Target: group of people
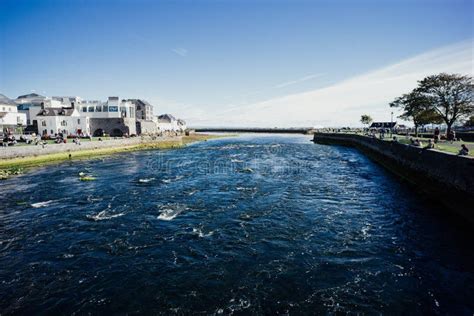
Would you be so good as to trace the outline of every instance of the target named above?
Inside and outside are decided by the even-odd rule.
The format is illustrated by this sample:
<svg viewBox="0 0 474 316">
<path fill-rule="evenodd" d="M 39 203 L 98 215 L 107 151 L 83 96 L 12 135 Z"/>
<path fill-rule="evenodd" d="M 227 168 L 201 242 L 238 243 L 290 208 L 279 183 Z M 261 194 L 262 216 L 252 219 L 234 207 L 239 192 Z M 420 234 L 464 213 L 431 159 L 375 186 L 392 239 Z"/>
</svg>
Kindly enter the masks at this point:
<svg viewBox="0 0 474 316">
<path fill-rule="evenodd" d="M 428 149 L 434 149 L 437 142 L 436 138 L 428 140 L 428 143 L 424 148 L 422 143 L 421 140 L 417 139 L 410 138 L 410 145 L 416 147 L 423 147 L 423 148 Z M 461 144 L 461 148 L 457 154 L 465 156 L 469 155 L 469 149 L 465 144 Z M 398 141 L 395 136 L 393 140 L 393 141 L 398 143 Z"/>
</svg>

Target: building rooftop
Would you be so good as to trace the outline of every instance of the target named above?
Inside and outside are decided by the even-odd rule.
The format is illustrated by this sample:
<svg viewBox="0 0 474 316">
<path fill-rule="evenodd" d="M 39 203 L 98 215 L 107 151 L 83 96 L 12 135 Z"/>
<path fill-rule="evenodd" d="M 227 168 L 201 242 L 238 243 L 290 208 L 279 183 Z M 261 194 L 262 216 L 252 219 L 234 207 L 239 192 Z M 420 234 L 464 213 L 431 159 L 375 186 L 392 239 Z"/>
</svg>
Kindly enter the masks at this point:
<svg viewBox="0 0 474 316">
<path fill-rule="evenodd" d="M 176 121 L 176 119 L 173 115 L 169 114 L 163 114 L 158 116 L 158 121 L 161 122 L 167 122 L 169 123 L 173 121 Z"/>
<path fill-rule="evenodd" d="M 44 99 L 45 97 L 41 95 L 34 93 L 29 93 L 31 94 L 22 95 L 18 96 L 17 99 L 21 99 L 34 98 L 42 98 Z"/>
<path fill-rule="evenodd" d="M 392 128 L 396 126 L 397 124 L 397 122 L 373 122 L 370 126 L 370 128 Z"/>
<path fill-rule="evenodd" d="M 0 94 L 0 104 L 11 105 L 17 106 L 16 105 L 16 103 L 14 101 L 2 94 Z"/>
</svg>

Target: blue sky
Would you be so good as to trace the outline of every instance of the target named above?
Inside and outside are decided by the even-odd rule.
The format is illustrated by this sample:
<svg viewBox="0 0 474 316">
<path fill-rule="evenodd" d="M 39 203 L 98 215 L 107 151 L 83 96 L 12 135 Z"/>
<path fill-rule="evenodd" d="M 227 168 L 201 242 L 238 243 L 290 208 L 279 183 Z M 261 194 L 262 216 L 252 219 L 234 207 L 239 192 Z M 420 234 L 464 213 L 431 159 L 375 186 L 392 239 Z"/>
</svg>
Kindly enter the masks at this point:
<svg viewBox="0 0 474 316">
<path fill-rule="evenodd" d="M 439 55 L 430 61 L 420 60 L 415 68 L 428 71 L 449 70 L 472 73 L 473 1 L 449 0 L 400 0 L 358 1 L 354 0 L 316 1 L 265 0 L 247 1 L 131 1 L 81 1 L 77 0 L 47 1 L 0 0 L 0 92 L 12 98 L 33 91 L 48 95 L 78 95 L 87 99 L 104 99 L 109 95 L 146 98 L 155 105 L 157 113 L 170 112 L 187 119 L 196 125 L 332 125 L 356 123 L 358 118 L 321 117 L 314 107 L 325 110 L 326 99 L 305 100 L 289 120 L 284 110 L 292 112 L 293 99 L 287 97 L 328 88 L 411 59 L 448 48 L 451 59 Z M 264 103 L 268 111 L 282 99 L 287 100 L 275 117 L 266 119 L 264 112 L 252 113 L 253 109 Z M 374 116 L 383 116 L 391 110 L 380 100 Z M 451 67 L 460 58 L 468 59 L 461 68 Z M 369 112 L 372 108 L 365 109 L 363 104 L 354 104 L 352 108 L 358 107 Z M 345 107 L 349 102 L 342 100 L 336 106 Z M 371 98 L 370 91 L 365 91 L 368 104 Z M 445 64 L 439 66 L 435 62 L 441 58 Z M 229 119 L 229 115 L 239 117 L 237 121 Z M 463 51 L 462 56 L 457 56 L 454 51 Z M 311 121 L 309 114 L 317 116 Z"/>
</svg>

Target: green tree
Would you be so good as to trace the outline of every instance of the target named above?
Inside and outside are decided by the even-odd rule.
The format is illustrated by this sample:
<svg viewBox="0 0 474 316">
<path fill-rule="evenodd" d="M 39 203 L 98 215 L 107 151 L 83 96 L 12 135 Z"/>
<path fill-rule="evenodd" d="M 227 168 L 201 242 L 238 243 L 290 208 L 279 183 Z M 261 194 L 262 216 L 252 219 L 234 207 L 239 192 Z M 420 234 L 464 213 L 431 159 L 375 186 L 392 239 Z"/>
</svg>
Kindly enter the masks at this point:
<svg viewBox="0 0 474 316">
<path fill-rule="evenodd" d="M 437 112 L 447 126 L 447 135 L 451 132 L 452 127 L 455 122 L 474 113 L 473 90 L 473 83 L 471 77 L 457 74 L 450 74 L 442 73 L 437 75 L 429 76 L 420 81 L 416 90 L 429 100 L 430 108 Z"/>
<path fill-rule="evenodd" d="M 418 128 L 421 126 L 432 123 L 436 123 L 438 124 L 442 122 L 442 117 L 431 107 L 430 99 L 415 89 L 411 92 L 403 95 L 397 98 L 392 102 L 390 103 L 390 107 L 400 108 L 403 112 L 399 117 L 405 120 L 413 122 L 415 129 L 415 137 L 418 137 Z"/>
<path fill-rule="evenodd" d="M 365 125 L 369 125 L 373 120 L 369 115 L 362 115 L 360 121 L 361 123 Z"/>
</svg>

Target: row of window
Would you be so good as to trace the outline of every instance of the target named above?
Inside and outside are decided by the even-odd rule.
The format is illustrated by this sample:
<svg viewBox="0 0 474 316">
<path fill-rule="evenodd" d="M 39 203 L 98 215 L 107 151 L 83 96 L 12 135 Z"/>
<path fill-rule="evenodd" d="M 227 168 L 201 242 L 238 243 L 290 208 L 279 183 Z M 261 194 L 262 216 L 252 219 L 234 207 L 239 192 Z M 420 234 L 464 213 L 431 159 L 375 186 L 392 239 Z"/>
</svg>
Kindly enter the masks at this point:
<svg viewBox="0 0 474 316">
<path fill-rule="evenodd" d="M 98 105 L 94 106 L 86 106 L 82 107 L 82 112 L 117 112 L 119 111 L 119 107 L 117 106 Z M 121 112 L 123 117 L 127 117 L 127 108 L 125 107 L 120 107 L 120 112 Z M 134 108 L 130 107 L 132 108 L 129 108 L 130 112 L 130 117 L 133 118 L 134 116 Z"/>
<path fill-rule="evenodd" d="M 62 126 L 67 126 L 67 121 L 63 120 L 62 120 L 60 124 Z M 41 123 L 42 126 L 46 126 L 46 121 L 42 120 Z M 77 124 L 80 124 L 80 119 L 77 119 Z"/>
</svg>

